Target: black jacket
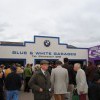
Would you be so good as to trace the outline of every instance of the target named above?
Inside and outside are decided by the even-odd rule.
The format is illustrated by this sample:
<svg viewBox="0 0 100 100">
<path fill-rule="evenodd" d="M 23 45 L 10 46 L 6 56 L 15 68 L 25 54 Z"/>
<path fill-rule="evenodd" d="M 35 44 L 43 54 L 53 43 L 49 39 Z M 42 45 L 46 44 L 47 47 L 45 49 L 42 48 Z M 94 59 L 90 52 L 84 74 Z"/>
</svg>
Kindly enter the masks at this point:
<svg viewBox="0 0 100 100">
<path fill-rule="evenodd" d="M 91 94 L 89 99 L 92 100 L 100 100 L 100 84 L 94 83 L 90 89 L 89 87 L 90 94 Z"/>
<path fill-rule="evenodd" d="M 4 72 L 2 70 L 3 75 L 1 79 L 0 77 L 0 92 L 3 92 L 3 88 L 4 82 Z"/>
<path fill-rule="evenodd" d="M 76 75 L 75 71 L 73 69 L 73 65 L 67 64 L 69 63 L 64 63 L 62 66 L 62 67 L 67 69 L 68 70 L 69 80 L 69 84 L 74 84 L 75 86 L 76 82 L 75 79 Z"/>
<path fill-rule="evenodd" d="M 8 75 L 5 80 L 5 86 L 7 90 L 19 90 L 21 87 L 21 77 L 17 74 L 14 72 L 13 72 L 9 74 Z"/>
</svg>

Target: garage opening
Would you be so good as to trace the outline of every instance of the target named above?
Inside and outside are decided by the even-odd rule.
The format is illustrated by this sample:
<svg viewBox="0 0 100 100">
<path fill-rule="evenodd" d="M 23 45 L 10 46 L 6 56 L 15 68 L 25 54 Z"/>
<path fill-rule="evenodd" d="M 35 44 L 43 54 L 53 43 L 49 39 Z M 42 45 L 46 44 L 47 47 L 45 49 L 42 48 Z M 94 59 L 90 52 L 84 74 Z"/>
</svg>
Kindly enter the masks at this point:
<svg viewBox="0 0 100 100">
<path fill-rule="evenodd" d="M 6 66 L 11 65 L 15 63 L 17 63 L 21 65 L 21 66 L 25 66 L 26 63 L 26 59 L 0 59 L 0 65 L 3 64 Z"/>
<path fill-rule="evenodd" d="M 52 62 L 55 64 L 55 62 L 59 59 L 35 59 L 34 61 L 34 65 L 37 64 L 41 64 L 39 63 L 43 60 L 47 60 L 49 63 Z"/>
<path fill-rule="evenodd" d="M 76 59 L 78 60 L 69 60 L 69 64 L 75 65 L 73 64 L 78 63 L 80 63 L 82 65 L 80 66 L 87 65 L 87 61 L 85 60 L 80 60 Z"/>
<path fill-rule="evenodd" d="M 94 64 L 97 66 L 99 63 L 100 65 L 100 60 L 94 60 Z"/>
</svg>

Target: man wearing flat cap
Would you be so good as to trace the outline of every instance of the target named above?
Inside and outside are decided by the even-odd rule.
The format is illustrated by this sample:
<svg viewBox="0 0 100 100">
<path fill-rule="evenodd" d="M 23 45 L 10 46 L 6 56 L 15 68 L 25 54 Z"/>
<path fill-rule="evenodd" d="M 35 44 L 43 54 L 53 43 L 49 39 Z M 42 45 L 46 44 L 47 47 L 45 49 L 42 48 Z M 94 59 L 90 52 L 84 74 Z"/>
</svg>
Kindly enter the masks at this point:
<svg viewBox="0 0 100 100">
<path fill-rule="evenodd" d="M 31 88 L 32 88 L 34 92 L 34 100 L 50 100 L 51 98 L 51 88 L 50 79 L 50 75 L 48 71 L 47 72 L 49 62 L 45 60 L 42 60 L 40 63 L 41 69 L 35 72 L 31 78 L 29 82 L 30 89 Z"/>
</svg>

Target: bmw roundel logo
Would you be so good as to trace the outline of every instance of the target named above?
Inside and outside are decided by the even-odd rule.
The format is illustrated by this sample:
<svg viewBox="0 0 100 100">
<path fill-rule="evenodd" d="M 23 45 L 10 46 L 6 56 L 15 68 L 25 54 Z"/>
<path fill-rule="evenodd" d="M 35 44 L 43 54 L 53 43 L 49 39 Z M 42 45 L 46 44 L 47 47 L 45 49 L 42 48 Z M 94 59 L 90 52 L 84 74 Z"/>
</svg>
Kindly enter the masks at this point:
<svg viewBox="0 0 100 100">
<path fill-rule="evenodd" d="M 50 46 L 50 41 L 49 40 L 45 40 L 44 43 L 45 46 L 48 47 Z"/>
</svg>

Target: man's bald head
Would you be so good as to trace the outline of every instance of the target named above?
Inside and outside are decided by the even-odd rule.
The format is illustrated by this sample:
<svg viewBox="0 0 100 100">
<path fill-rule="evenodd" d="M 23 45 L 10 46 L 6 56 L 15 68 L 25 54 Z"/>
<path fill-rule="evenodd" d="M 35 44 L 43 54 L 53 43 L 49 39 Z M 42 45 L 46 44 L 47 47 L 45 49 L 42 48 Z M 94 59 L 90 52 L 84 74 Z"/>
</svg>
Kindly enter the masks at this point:
<svg viewBox="0 0 100 100">
<path fill-rule="evenodd" d="M 81 68 L 81 67 L 80 63 L 75 63 L 74 66 L 74 70 L 76 71 Z"/>
</svg>

